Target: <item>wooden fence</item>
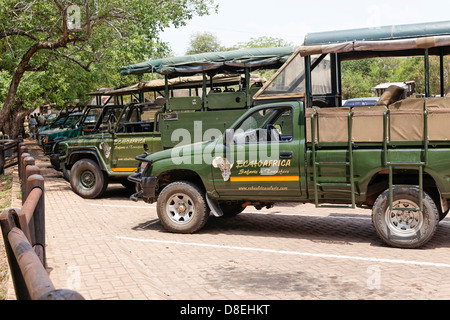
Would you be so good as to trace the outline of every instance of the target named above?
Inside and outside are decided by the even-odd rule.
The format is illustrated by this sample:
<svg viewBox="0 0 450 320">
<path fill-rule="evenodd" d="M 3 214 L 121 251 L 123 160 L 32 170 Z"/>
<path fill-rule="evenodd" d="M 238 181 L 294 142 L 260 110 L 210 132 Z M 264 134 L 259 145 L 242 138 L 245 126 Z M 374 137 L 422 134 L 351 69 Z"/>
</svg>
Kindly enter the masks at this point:
<svg viewBox="0 0 450 320">
<path fill-rule="evenodd" d="M 47 272 L 45 234 L 45 202 L 44 179 L 40 174 L 40 168 L 35 165 L 35 160 L 29 155 L 27 147 L 20 141 L 16 141 L 16 148 L 19 177 L 21 181 L 22 193 L 22 208 L 6 210 L 0 215 L 0 223 L 4 242 L 17 300 L 85 300 L 79 293 L 69 290 L 56 290 L 51 281 Z M 5 147 L 0 145 L 0 170 L 4 170 L 5 158 L 3 154 Z"/>
<path fill-rule="evenodd" d="M 0 140 L 0 174 L 4 174 L 4 169 L 11 167 L 18 164 L 20 160 L 19 149 L 18 145 L 23 142 L 22 136 L 17 140 Z"/>
</svg>

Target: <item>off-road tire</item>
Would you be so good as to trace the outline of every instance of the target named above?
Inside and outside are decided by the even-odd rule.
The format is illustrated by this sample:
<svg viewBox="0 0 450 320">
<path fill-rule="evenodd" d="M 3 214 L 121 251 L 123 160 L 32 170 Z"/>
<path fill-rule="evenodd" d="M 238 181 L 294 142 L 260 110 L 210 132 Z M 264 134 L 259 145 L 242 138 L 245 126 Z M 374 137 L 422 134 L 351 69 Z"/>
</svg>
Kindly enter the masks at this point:
<svg viewBox="0 0 450 320">
<path fill-rule="evenodd" d="M 385 190 L 378 198 L 374 204 L 372 212 L 372 221 L 377 233 L 384 242 L 393 247 L 411 249 L 422 247 L 435 235 L 439 221 L 439 212 L 433 200 L 427 193 L 423 192 L 423 212 L 418 212 L 394 210 L 390 211 L 389 190 Z M 411 188 L 399 188 L 393 190 L 393 198 L 394 208 L 401 204 L 404 207 L 419 208 L 419 190 Z"/>
<path fill-rule="evenodd" d="M 157 202 L 157 213 L 162 225 L 167 231 L 175 233 L 188 234 L 194 233 L 200 230 L 206 224 L 210 214 L 210 209 L 206 201 L 204 192 L 194 184 L 189 182 L 182 181 L 172 183 L 165 187 L 159 195 Z"/>
<path fill-rule="evenodd" d="M 97 163 L 89 159 L 81 159 L 74 164 L 71 169 L 70 180 L 71 186 L 73 191 L 77 194 L 86 199 L 94 199 L 100 197 L 105 191 L 108 185 L 108 178 L 105 172 L 101 170 Z"/>
<path fill-rule="evenodd" d="M 70 181 L 70 170 L 69 170 L 65 168 L 63 168 L 63 172 L 62 170 L 64 180 L 68 181 L 69 183 Z"/>
</svg>

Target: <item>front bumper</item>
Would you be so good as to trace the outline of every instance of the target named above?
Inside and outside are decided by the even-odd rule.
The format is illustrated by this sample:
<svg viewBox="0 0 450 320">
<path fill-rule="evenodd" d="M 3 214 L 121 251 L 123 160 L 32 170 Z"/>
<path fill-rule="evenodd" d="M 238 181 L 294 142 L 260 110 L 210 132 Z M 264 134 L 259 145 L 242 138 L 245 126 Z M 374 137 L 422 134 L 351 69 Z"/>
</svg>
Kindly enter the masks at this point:
<svg viewBox="0 0 450 320">
<path fill-rule="evenodd" d="M 43 144 L 44 154 L 47 155 L 51 155 L 53 151 L 54 142 L 50 142 L 49 144 L 48 142 Z"/>
<path fill-rule="evenodd" d="M 59 154 L 52 153 L 51 155 L 50 153 L 50 161 L 52 166 L 58 171 L 62 171 L 61 161 L 60 159 L 61 155 Z"/>
<path fill-rule="evenodd" d="M 128 180 L 133 182 L 137 184 L 138 186 L 137 190 L 140 190 L 129 198 L 132 200 L 137 202 L 140 197 L 147 203 L 152 203 L 156 202 L 157 196 L 156 198 L 156 193 L 158 189 L 158 177 L 142 177 L 142 173 L 138 173 L 128 177 Z"/>
<path fill-rule="evenodd" d="M 141 198 L 148 203 L 152 203 L 156 202 L 157 196 L 156 194 L 158 189 L 158 177 L 146 177 L 142 175 L 146 170 L 147 166 L 151 165 L 152 161 L 147 160 L 146 158 L 149 154 L 147 153 L 135 158 L 139 161 L 139 165 L 137 171 L 138 173 L 128 177 L 128 180 L 137 184 L 137 188 L 138 192 L 130 197 L 130 200 L 137 201 Z M 147 164 L 144 168 L 143 163 Z"/>
</svg>

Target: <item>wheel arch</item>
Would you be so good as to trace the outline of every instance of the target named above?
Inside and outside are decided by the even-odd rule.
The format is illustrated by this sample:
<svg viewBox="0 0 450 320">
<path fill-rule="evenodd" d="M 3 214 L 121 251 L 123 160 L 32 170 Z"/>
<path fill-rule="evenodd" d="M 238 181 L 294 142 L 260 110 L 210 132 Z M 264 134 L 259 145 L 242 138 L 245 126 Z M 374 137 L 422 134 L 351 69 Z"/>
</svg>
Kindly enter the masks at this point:
<svg viewBox="0 0 450 320">
<path fill-rule="evenodd" d="M 158 191 L 159 193 L 168 185 L 174 182 L 180 181 L 184 181 L 189 182 L 194 184 L 202 190 L 202 192 L 206 192 L 205 184 L 199 174 L 194 171 L 186 169 L 175 169 L 173 170 L 165 171 L 158 176 Z"/>
<path fill-rule="evenodd" d="M 387 170 L 377 172 L 372 178 L 367 187 L 365 203 L 370 206 L 374 204 L 379 195 L 389 188 L 389 174 Z M 423 177 L 423 188 L 426 193 L 429 194 L 432 199 L 441 213 L 448 210 L 446 203 L 442 198 L 438 185 L 430 173 L 424 172 Z M 394 184 L 409 185 L 418 185 L 419 171 L 410 169 L 399 169 L 394 171 Z"/>
<path fill-rule="evenodd" d="M 72 151 L 69 155 L 66 162 L 66 167 L 69 171 L 70 170 L 74 164 L 78 161 L 82 159 L 89 159 L 95 161 L 99 166 L 101 170 L 105 171 L 106 169 L 102 161 L 100 161 L 100 158 L 95 150 L 75 150 L 77 151 Z"/>
</svg>

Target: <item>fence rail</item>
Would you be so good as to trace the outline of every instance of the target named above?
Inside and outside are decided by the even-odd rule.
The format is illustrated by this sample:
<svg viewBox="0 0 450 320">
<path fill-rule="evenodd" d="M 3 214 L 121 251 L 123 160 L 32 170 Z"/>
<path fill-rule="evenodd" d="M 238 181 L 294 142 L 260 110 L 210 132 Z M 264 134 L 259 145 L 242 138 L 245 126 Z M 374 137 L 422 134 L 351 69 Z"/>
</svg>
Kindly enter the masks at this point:
<svg viewBox="0 0 450 320">
<path fill-rule="evenodd" d="M 16 141 L 19 177 L 22 182 L 22 208 L 6 210 L 0 215 L 0 223 L 11 274 L 17 299 L 22 300 L 81 300 L 85 299 L 78 293 L 70 290 L 56 290 L 51 281 L 47 271 L 45 237 L 45 198 L 44 179 L 40 174 L 40 168 L 35 165 L 35 159 L 31 157 L 26 146 L 22 142 Z M 1 163 L 3 151 L 0 144 L 0 170 L 2 170 Z"/>
</svg>

